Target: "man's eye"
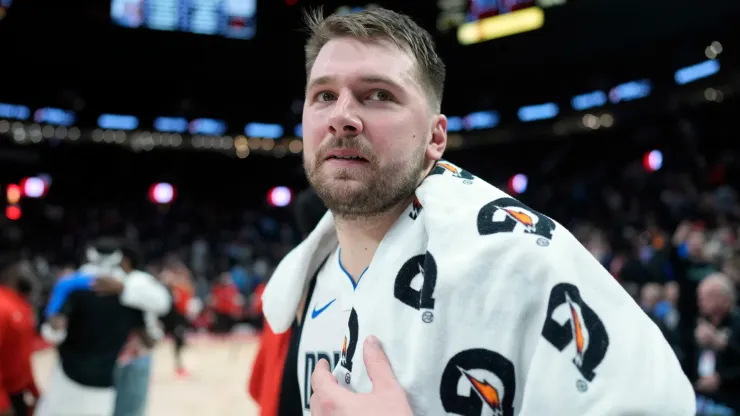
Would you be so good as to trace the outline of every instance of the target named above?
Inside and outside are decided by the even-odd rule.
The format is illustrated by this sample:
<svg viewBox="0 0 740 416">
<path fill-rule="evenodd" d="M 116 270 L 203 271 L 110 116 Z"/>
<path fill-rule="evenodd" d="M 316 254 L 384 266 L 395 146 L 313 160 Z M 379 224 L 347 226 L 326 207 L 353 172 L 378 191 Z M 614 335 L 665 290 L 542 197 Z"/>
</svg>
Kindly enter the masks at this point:
<svg viewBox="0 0 740 416">
<path fill-rule="evenodd" d="M 316 101 L 322 102 L 327 101 L 331 101 L 335 98 L 333 94 L 329 92 L 321 92 L 316 95 Z"/>
<path fill-rule="evenodd" d="M 382 90 L 376 90 L 371 93 L 370 98 L 371 100 L 382 101 L 390 101 L 392 100 L 392 96 L 386 91 Z"/>
</svg>

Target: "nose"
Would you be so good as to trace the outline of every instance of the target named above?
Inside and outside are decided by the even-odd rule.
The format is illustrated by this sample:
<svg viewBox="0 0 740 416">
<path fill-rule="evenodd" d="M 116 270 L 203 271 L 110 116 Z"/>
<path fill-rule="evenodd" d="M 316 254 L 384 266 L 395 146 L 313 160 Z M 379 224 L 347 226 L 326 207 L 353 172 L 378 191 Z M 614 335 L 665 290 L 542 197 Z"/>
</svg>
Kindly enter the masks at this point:
<svg viewBox="0 0 740 416">
<path fill-rule="evenodd" d="M 336 137 L 357 136 L 363 131 L 363 124 L 357 113 L 357 104 L 351 94 L 345 93 L 338 98 L 329 119 L 328 126 L 329 133 Z"/>
</svg>

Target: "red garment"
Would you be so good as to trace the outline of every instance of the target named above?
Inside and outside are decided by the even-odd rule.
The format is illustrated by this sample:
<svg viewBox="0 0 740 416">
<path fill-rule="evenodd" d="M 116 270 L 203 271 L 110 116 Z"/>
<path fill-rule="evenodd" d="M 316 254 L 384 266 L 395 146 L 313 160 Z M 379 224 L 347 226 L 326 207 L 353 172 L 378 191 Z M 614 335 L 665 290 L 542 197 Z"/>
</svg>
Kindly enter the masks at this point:
<svg viewBox="0 0 740 416">
<path fill-rule="evenodd" d="M 188 286 L 180 284 L 177 284 L 172 286 L 173 297 L 173 301 L 175 309 L 178 313 L 184 316 L 188 316 L 188 305 L 193 296 L 193 290 Z"/>
<path fill-rule="evenodd" d="M 248 387 L 248 392 L 260 407 L 260 416 L 278 416 L 284 366 L 290 344 L 291 329 L 281 334 L 277 334 L 272 331 L 265 319 L 258 352 L 254 360 Z"/>
<path fill-rule="evenodd" d="M 33 376 L 31 358 L 36 338 L 34 311 L 29 303 L 15 291 L 5 287 L 0 287 L 0 411 L 7 411 L 11 405 L 8 396 L 28 391 L 38 398 L 38 393 Z"/>
<path fill-rule="evenodd" d="M 266 287 L 266 283 L 260 283 L 255 289 L 254 294 L 254 298 L 253 296 L 254 301 L 251 306 L 251 310 L 252 314 L 258 316 L 263 314 L 262 307 L 262 296 L 264 291 Z"/>
<path fill-rule="evenodd" d="M 213 310 L 218 313 L 228 315 L 234 317 L 239 317 L 242 313 L 242 306 L 241 295 L 236 285 L 234 284 L 225 284 L 221 283 L 213 286 L 211 290 L 211 294 L 213 303 Z"/>
</svg>

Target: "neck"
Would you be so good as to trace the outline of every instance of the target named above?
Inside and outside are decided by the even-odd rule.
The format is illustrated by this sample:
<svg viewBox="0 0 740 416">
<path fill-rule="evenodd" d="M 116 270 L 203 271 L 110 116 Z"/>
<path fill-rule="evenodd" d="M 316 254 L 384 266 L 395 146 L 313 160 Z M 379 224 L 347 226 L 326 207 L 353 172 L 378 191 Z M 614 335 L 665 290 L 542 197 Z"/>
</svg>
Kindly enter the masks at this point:
<svg viewBox="0 0 740 416">
<path fill-rule="evenodd" d="M 381 242 L 390 228 L 416 197 L 414 193 L 393 208 L 377 216 L 361 218 L 347 218 L 335 217 L 335 222 L 341 255 L 340 261 L 343 267 L 357 284 L 360 277 L 372 260 Z M 437 160 L 427 160 L 418 180 L 417 187 L 428 176 Z"/>
<path fill-rule="evenodd" d="M 413 195 L 392 209 L 380 215 L 369 218 L 356 218 L 348 219 L 337 217 L 335 221 L 341 256 L 340 260 L 344 268 L 351 276 L 356 283 L 362 273 L 369 265 L 378 247 L 390 228 L 413 200 Z"/>
</svg>

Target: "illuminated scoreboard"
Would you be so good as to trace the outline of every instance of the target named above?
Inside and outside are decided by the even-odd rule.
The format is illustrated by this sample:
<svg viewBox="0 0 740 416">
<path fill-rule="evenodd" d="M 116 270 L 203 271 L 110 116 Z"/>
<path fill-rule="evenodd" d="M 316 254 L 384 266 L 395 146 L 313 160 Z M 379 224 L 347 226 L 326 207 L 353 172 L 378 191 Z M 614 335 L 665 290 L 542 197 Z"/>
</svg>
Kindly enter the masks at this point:
<svg viewBox="0 0 740 416">
<path fill-rule="evenodd" d="M 114 23 L 120 26 L 132 28 L 143 28 L 166 31 L 178 31 L 240 39 L 250 39 L 254 37 L 256 30 L 256 0 L 112 0 L 111 11 L 111 17 Z"/>
<path fill-rule="evenodd" d="M 465 45 L 473 44 L 526 32 L 539 29 L 544 25 L 544 9 L 565 4 L 567 0 L 436 0 L 440 11 L 438 16 L 437 25 L 438 30 L 443 33 L 456 30 L 459 43 Z"/>
<path fill-rule="evenodd" d="M 471 0 L 468 12 L 467 21 L 477 21 L 484 18 L 503 14 L 535 6 L 535 0 Z"/>
</svg>

